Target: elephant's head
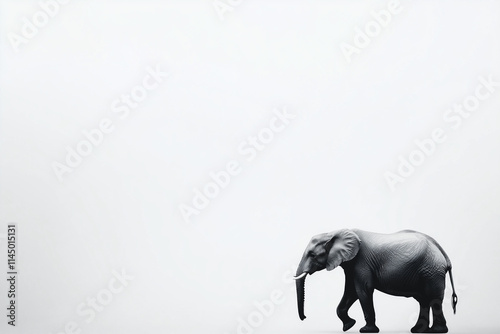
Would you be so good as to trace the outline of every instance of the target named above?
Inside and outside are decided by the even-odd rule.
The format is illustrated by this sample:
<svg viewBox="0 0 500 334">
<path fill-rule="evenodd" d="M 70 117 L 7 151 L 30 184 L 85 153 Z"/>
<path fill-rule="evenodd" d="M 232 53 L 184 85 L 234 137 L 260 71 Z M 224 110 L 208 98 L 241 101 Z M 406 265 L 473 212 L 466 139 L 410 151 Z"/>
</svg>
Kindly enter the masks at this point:
<svg viewBox="0 0 500 334">
<path fill-rule="evenodd" d="M 320 234 L 313 237 L 305 250 L 297 270 L 294 279 L 296 279 L 297 299 L 299 316 L 302 321 L 307 317 L 304 314 L 305 286 L 305 279 L 307 275 L 325 269 L 332 270 L 344 262 L 352 260 L 357 254 L 359 250 L 359 246 L 361 241 L 356 233 L 348 229 L 344 229 L 333 232 Z"/>
</svg>

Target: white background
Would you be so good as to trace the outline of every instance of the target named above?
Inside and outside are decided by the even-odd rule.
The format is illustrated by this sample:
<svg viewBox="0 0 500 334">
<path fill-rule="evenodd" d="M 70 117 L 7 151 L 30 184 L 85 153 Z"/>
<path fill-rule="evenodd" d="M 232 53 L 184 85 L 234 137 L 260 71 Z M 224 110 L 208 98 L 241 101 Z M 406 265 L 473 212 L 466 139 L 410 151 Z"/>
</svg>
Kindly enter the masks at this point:
<svg viewBox="0 0 500 334">
<path fill-rule="evenodd" d="M 340 50 L 341 42 L 352 43 L 356 30 L 372 20 L 370 12 L 387 8 L 386 1 L 243 1 L 221 19 L 210 1 L 99 1 L 70 1 L 16 53 L 9 40 L 9 33 L 20 34 L 24 19 L 40 10 L 38 2 L 1 1 L 0 118 L 0 227 L 15 221 L 19 226 L 19 301 L 17 333 L 60 333 L 68 322 L 76 321 L 83 333 L 237 333 L 238 318 L 246 319 L 256 310 L 254 302 L 268 299 L 274 289 L 284 291 L 283 301 L 254 333 L 322 333 L 342 330 L 334 311 L 343 293 L 343 270 L 317 273 L 306 281 L 306 321 L 298 320 L 293 285 L 283 280 L 297 264 L 311 235 L 347 227 L 390 233 L 409 227 L 435 236 L 451 257 L 459 301 L 457 314 L 453 316 L 447 289 L 445 311 L 451 332 L 498 331 L 499 270 L 497 265 L 500 186 L 500 88 L 454 130 L 442 118 L 447 109 L 474 93 L 480 75 L 500 82 L 499 1 L 403 1 L 401 12 L 349 63 Z M 103 117 L 112 119 L 116 129 L 60 183 L 52 168 L 53 161 L 64 162 L 66 150 L 84 139 L 81 131 L 96 128 Z M 209 172 L 222 170 L 231 159 L 240 162 L 243 171 L 189 223 L 183 220 L 178 205 L 191 204 L 194 188 L 202 189 L 210 180 Z M 400 155 L 407 157 L 416 147 L 413 140 L 427 138 L 439 126 L 448 137 L 411 175 L 392 192 L 383 175 L 387 171 L 396 172 Z M 380 330 L 408 332 L 419 307 L 414 300 L 376 294 L 374 301 Z M 111 102 L 142 82 L 147 67 L 157 65 L 171 75 L 124 121 L 111 111 Z M 297 117 L 250 163 L 238 151 L 238 145 L 270 124 L 274 109 L 285 107 Z M 89 324 L 76 312 L 78 305 L 108 286 L 113 270 L 123 270 L 135 277 Z M 364 322 L 358 302 L 350 314 L 359 321 L 351 331 L 357 332 Z M 0 305 L 6 305 L 6 281 L 0 280 Z M 13 334 L 2 310 L 0 329 Z"/>
</svg>

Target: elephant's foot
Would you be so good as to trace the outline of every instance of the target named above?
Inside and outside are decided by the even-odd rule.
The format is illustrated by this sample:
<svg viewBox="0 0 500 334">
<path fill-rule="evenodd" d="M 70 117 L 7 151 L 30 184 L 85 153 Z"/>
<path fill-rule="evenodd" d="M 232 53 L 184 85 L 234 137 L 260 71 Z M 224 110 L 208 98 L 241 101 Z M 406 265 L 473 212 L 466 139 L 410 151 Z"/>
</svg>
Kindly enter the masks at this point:
<svg viewBox="0 0 500 334">
<path fill-rule="evenodd" d="M 429 331 L 430 330 L 428 321 L 420 320 L 419 320 L 415 326 L 410 329 L 411 333 L 428 333 Z"/>
<path fill-rule="evenodd" d="M 377 333 L 379 332 L 379 328 L 375 325 L 366 325 L 360 329 L 360 333 Z"/>
<path fill-rule="evenodd" d="M 344 332 L 348 330 L 354 326 L 356 322 L 356 320 L 349 318 L 350 319 L 345 322 L 344 321 L 343 330 Z"/>
<path fill-rule="evenodd" d="M 429 333 L 430 328 L 427 326 L 425 326 L 417 325 L 410 329 L 411 333 Z"/>
<path fill-rule="evenodd" d="M 433 326 L 426 331 L 426 333 L 447 333 L 448 331 L 448 329 L 446 325 L 435 325 L 437 326 Z"/>
</svg>

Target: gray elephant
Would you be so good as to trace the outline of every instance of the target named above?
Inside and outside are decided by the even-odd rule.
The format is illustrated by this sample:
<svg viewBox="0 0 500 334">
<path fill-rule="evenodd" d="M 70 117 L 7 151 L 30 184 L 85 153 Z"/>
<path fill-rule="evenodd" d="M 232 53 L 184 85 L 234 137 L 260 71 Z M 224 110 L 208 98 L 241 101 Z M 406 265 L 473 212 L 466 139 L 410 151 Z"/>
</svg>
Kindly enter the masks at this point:
<svg viewBox="0 0 500 334">
<path fill-rule="evenodd" d="M 452 299 L 452 306 L 455 314 L 458 299 L 455 291 L 451 269 L 451 262 L 442 247 L 431 237 L 415 231 L 407 230 L 391 234 L 382 234 L 353 229 L 344 229 L 337 231 L 316 235 L 310 241 L 302 257 L 295 276 L 297 292 L 298 311 L 301 321 L 306 318 L 304 314 L 305 282 L 306 276 L 323 269 L 332 270 L 340 265 L 345 271 L 345 285 L 344 294 L 337 308 L 337 314 L 343 323 L 343 330 L 347 331 L 357 322 L 348 316 L 348 309 L 359 299 L 365 317 L 366 325 L 360 329 L 360 333 L 376 333 L 380 331 L 375 323 L 375 313 L 373 303 L 373 293 L 375 289 L 391 295 L 415 298 L 420 305 L 420 312 L 416 325 L 411 329 L 411 333 L 444 333 L 448 331 L 442 309 L 442 303 L 444 295 L 446 273 L 449 272 L 453 290 Z M 429 328 L 429 316 L 431 308 L 433 316 L 433 325 Z"/>
</svg>

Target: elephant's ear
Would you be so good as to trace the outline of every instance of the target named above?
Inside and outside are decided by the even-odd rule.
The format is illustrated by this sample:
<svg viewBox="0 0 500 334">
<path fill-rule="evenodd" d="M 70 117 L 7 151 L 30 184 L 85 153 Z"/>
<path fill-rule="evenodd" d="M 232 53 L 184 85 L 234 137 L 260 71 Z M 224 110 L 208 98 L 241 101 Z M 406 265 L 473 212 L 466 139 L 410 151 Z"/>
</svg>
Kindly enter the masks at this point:
<svg viewBox="0 0 500 334">
<path fill-rule="evenodd" d="M 328 271 L 332 270 L 344 262 L 352 260 L 358 253 L 361 240 L 359 238 L 357 234 L 352 231 L 347 229 L 343 229 L 334 233 L 330 240 L 326 244 L 327 250 L 329 246 L 330 248 L 328 255 L 326 267 Z"/>
</svg>

